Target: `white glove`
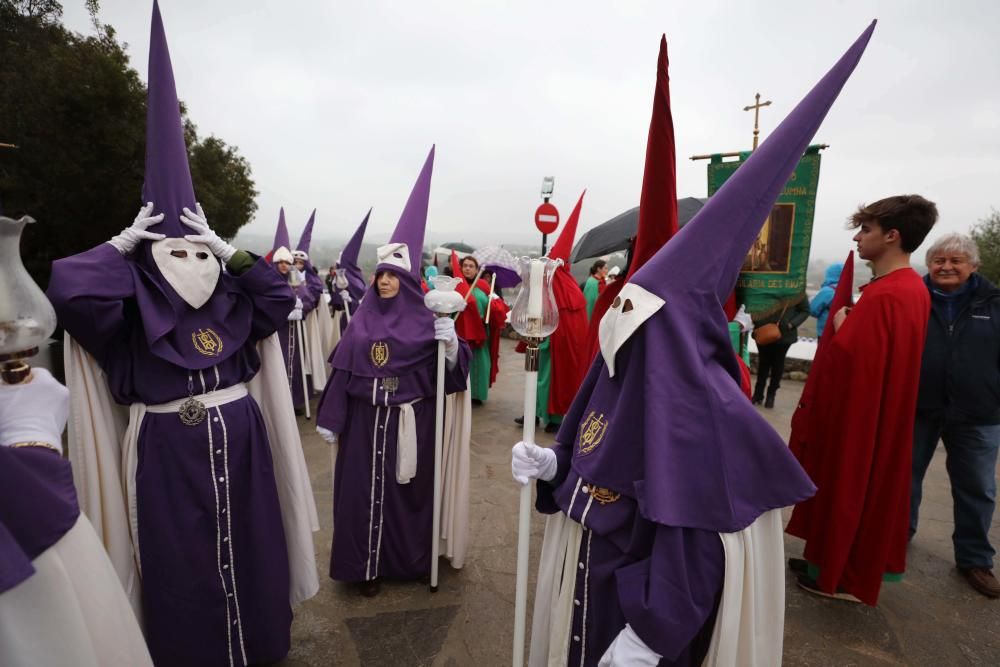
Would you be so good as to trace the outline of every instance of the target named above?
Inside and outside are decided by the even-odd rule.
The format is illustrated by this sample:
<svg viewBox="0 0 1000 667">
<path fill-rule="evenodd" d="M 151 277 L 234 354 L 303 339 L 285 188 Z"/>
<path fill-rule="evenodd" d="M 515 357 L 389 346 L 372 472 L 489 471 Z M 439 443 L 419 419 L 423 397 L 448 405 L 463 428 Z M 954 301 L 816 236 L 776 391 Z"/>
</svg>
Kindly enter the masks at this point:
<svg viewBox="0 0 1000 667">
<path fill-rule="evenodd" d="M 654 667 L 659 663 L 661 656 L 650 649 L 636 634 L 632 629 L 630 625 L 626 624 L 625 628 L 619 632 L 598 663 L 598 667 Z"/>
<path fill-rule="evenodd" d="M 303 312 L 301 307 L 295 307 L 289 314 L 287 318 L 288 321 L 298 321 L 303 319 Z"/>
<path fill-rule="evenodd" d="M 331 445 L 336 445 L 338 442 L 338 434 L 320 426 L 317 426 L 317 431 L 324 441 Z"/>
<path fill-rule="evenodd" d="M 434 324 L 435 332 L 435 339 L 441 341 L 445 341 L 445 355 L 449 370 L 454 368 L 458 360 L 459 343 L 455 328 L 455 321 L 450 317 L 437 317 Z"/>
<path fill-rule="evenodd" d="M 301 311 L 302 310 L 304 306 L 302 301 L 301 298 L 297 297 L 296 298 L 295 304 L 294 308 Z"/>
<path fill-rule="evenodd" d="M 196 213 L 185 207 L 179 221 L 199 233 L 192 235 L 185 235 L 185 239 L 194 243 L 203 243 L 210 249 L 213 254 L 225 263 L 229 261 L 236 252 L 236 248 L 222 240 L 209 226 L 204 212 L 200 204 L 196 203 Z"/>
<path fill-rule="evenodd" d="M 69 391 L 44 368 L 33 368 L 31 382 L 14 385 L 0 384 L 0 447 L 25 442 L 42 442 L 62 451 L 61 436 L 67 422 L 69 411 Z"/>
<path fill-rule="evenodd" d="M 746 311 L 745 304 L 740 306 L 739 310 L 735 316 L 733 321 L 739 323 L 743 332 L 750 333 L 754 330 L 754 325 L 751 316 Z"/>
<path fill-rule="evenodd" d="M 165 238 L 165 234 L 154 233 L 147 231 L 148 227 L 152 226 L 161 222 L 164 216 L 162 213 L 155 216 L 151 216 L 154 207 L 154 203 L 150 202 L 141 207 L 132 225 L 124 230 L 118 235 L 114 236 L 108 243 L 112 245 L 123 255 L 132 253 L 140 241 L 145 240 L 156 241 Z"/>
<path fill-rule="evenodd" d="M 539 479 L 545 481 L 550 481 L 555 478 L 558 467 L 557 456 L 551 449 L 542 447 L 532 443 L 518 442 L 512 449 L 511 469 L 514 480 L 522 485 L 528 485 L 531 479 Z"/>
<path fill-rule="evenodd" d="M 342 290 L 337 293 L 342 299 L 343 303 L 347 304 L 351 302 L 352 300 L 348 291 L 346 290 Z"/>
</svg>

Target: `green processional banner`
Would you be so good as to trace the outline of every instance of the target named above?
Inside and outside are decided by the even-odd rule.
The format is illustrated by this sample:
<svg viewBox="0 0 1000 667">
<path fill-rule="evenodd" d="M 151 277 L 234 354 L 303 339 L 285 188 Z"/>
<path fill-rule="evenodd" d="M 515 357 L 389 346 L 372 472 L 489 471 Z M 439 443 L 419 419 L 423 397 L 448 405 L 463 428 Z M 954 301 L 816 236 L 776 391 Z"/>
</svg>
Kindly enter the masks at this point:
<svg viewBox="0 0 1000 667">
<path fill-rule="evenodd" d="M 810 146 L 789 179 L 744 261 L 736 289 L 738 302 L 746 305 L 746 311 L 756 316 L 765 316 L 797 302 L 805 295 L 806 281 L 821 157 L 819 152 L 823 146 Z M 740 153 L 738 160 L 724 161 L 721 155 L 713 155 L 708 166 L 708 193 L 711 197 L 752 153 Z"/>
</svg>

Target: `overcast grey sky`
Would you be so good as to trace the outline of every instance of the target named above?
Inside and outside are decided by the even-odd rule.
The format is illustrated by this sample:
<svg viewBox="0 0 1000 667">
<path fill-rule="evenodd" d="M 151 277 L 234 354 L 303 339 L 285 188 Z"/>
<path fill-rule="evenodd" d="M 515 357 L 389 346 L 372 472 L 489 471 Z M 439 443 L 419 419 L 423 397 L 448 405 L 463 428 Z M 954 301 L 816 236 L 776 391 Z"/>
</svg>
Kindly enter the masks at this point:
<svg viewBox="0 0 1000 667">
<path fill-rule="evenodd" d="M 260 209 L 246 231 L 273 234 L 279 205 L 285 207 L 294 241 L 313 206 L 318 208 L 316 236 L 346 239 L 371 205 L 375 207 L 366 240 L 382 242 L 391 231 L 431 143 L 437 144 L 427 240 L 465 240 L 473 244 L 537 240 L 532 220 L 542 176 L 556 176 L 555 202 L 565 218 L 585 187 L 581 232 L 638 203 L 660 33 L 668 39 L 680 196 L 706 196 L 705 163 L 687 160 L 692 154 L 749 149 L 753 115 L 742 111 L 757 91 L 775 103 L 761 112 L 764 137 L 875 17 L 880 21 L 866 54 L 814 140 L 830 144 L 822 164 L 813 240 L 813 258 L 841 259 L 852 246 L 843 221 L 859 202 L 915 191 L 937 202 L 942 217 L 934 234 L 965 230 L 1000 204 L 1000 45 L 1000 4 L 994 0 L 827 2 L 537 1 L 335 2 L 328 0 L 160 0 L 179 93 L 202 135 L 215 134 L 239 149 L 252 165 Z M 101 17 L 128 43 L 133 65 L 145 80 L 151 0 L 101 0 Z M 66 25 L 81 32 L 92 32 L 81 0 L 64 0 Z"/>
</svg>

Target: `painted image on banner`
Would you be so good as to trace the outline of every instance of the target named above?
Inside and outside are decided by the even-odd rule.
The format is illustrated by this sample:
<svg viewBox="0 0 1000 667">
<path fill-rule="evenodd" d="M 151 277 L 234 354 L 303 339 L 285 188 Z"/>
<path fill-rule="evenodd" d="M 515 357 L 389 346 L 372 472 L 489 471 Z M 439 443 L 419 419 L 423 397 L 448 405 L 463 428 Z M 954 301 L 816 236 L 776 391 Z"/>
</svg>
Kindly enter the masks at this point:
<svg viewBox="0 0 1000 667">
<path fill-rule="evenodd" d="M 792 251 L 793 226 L 795 215 L 795 203 L 778 203 L 773 208 L 760 231 L 745 259 L 741 271 L 745 273 L 765 272 L 770 273 L 789 273 Z"/>
</svg>

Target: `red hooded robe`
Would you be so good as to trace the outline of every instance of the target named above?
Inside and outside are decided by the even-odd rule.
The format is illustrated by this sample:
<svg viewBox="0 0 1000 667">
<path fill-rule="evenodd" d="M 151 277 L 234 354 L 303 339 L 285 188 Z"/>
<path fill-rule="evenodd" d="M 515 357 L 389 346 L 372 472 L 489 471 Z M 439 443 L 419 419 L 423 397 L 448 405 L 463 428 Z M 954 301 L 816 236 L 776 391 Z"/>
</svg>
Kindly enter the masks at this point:
<svg viewBox="0 0 1000 667">
<path fill-rule="evenodd" d="M 564 264 L 556 270 L 553 281 L 553 291 L 559 311 L 559 325 L 550 338 L 551 379 L 548 401 L 548 414 L 565 415 L 589 367 L 592 357 L 587 354 L 586 345 L 588 322 L 585 297 L 570 271 L 569 257 L 574 242 L 585 191 L 579 199 L 558 239 L 547 255 L 552 259 L 562 259 Z"/>
<path fill-rule="evenodd" d="M 600 350 L 598 333 L 601 320 L 629 278 L 678 231 L 677 191 L 676 186 L 676 156 L 670 100 L 667 47 L 665 37 L 661 37 L 652 114 L 649 129 L 643 181 L 640 199 L 638 231 L 632 243 L 629 271 L 627 275 L 609 285 L 598 297 L 589 323 L 586 341 L 587 367 Z"/>
</svg>

